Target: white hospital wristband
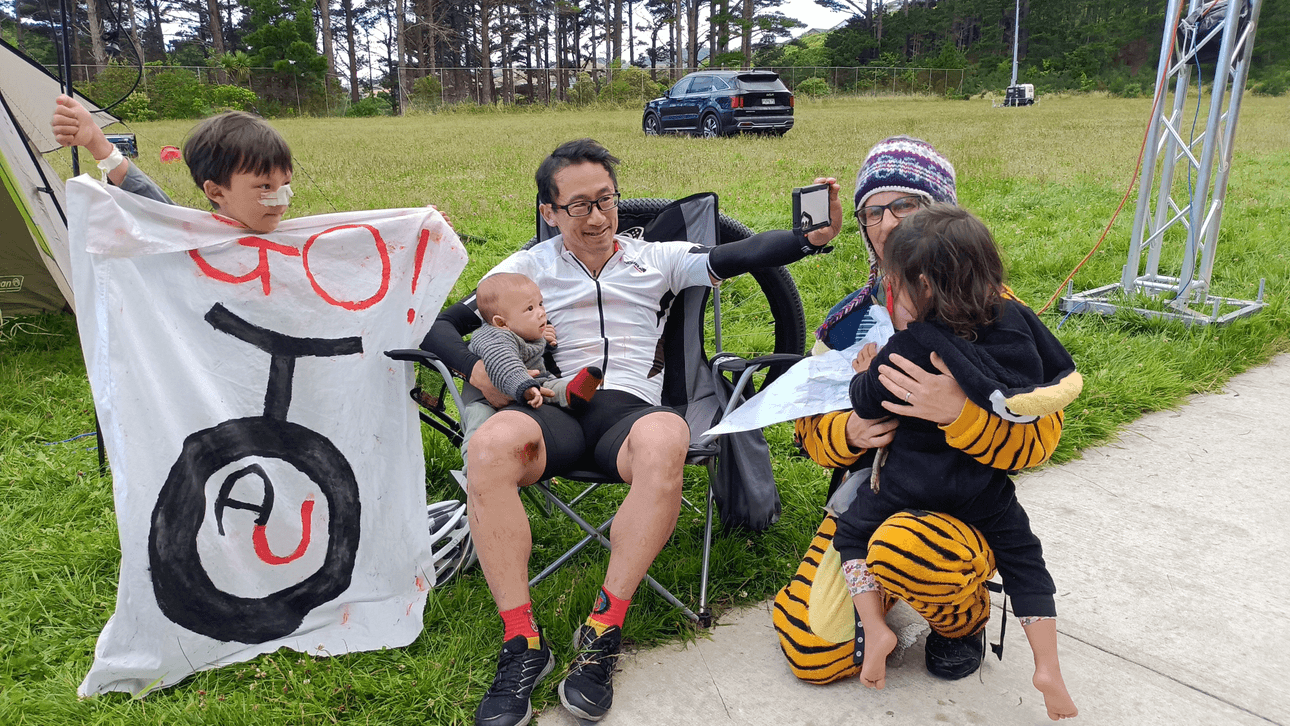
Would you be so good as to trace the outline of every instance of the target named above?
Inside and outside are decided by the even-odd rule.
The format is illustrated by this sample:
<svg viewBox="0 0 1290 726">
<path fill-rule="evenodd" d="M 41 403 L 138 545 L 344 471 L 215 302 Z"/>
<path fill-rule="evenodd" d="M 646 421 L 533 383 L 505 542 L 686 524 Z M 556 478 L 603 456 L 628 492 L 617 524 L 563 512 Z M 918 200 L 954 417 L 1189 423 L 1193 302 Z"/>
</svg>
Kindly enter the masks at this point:
<svg viewBox="0 0 1290 726">
<path fill-rule="evenodd" d="M 114 145 L 111 153 L 104 159 L 97 162 L 98 169 L 102 171 L 105 182 L 109 173 L 126 160 L 119 148 Z"/>
</svg>

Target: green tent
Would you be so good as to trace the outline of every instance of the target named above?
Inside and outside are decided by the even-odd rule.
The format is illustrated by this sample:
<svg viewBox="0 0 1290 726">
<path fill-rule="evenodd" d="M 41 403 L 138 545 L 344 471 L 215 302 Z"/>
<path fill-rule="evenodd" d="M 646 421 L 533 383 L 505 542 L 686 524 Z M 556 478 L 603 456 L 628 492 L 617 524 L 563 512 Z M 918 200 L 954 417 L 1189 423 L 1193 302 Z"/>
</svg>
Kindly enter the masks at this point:
<svg viewBox="0 0 1290 726">
<path fill-rule="evenodd" d="M 36 245 L 44 243 L 38 228 L 27 217 L 26 208 L 15 199 L 21 195 L 10 183 L 14 177 L 6 165 L 0 172 L 4 177 L 7 194 L 0 195 L 0 285 L 0 315 L 6 318 L 62 309 L 68 304 L 46 261 L 51 258 Z"/>
<path fill-rule="evenodd" d="M 61 89 L 60 81 L 8 43 L 0 41 L 0 97 L 3 107 L 0 117 L 0 192 L 0 318 L 75 308 L 71 289 L 63 183 L 43 155 L 51 153 L 65 153 L 53 138 L 49 120 Z M 78 93 L 77 98 L 95 114 L 95 120 L 102 128 L 118 120 Z M 92 164 L 87 154 L 81 156 Z"/>
</svg>

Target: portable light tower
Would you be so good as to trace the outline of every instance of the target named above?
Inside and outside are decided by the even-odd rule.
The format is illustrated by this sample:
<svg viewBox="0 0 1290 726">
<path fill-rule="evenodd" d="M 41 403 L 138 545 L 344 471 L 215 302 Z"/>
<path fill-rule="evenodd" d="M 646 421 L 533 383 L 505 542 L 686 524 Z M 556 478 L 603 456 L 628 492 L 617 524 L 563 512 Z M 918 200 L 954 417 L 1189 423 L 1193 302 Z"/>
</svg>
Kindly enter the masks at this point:
<svg viewBox="0 0 1290 726">
<path fill-rule="evenodd" d="M 1189 324 L 1220 324 L 1256 313 L 1264 307 L 1262 280 L 1256 301 L 1212 296 L 1210 287 L 1242 96 L 1250 67 L 1261 0 L 1169 0 L 1157 74 L 1155 98 L 1143 158 L 1143 168 L 1128 254 L 1121 281 L 1075 294 L 1069 291 L 1059 304 L 1067 312 L 1111 314 L 1124 308 L 1150 317 L 1179 320 Z M 1205 130 L 1188 141 L 1183 127 L 1190 73 L 1203 62 L 1215 64 Z M 1178 275 L 1162 275 L 1161 264 L 1167 231 L 1181 229 L 1184 239 Z M 1148 309 L 1132 305 L 1135 294 L 1163 300 L 1165 310 Z"/>
<path fill-rule="evenodd" d="M 1004 106 L 1018 106 L 1031 105 L 1035 102 L 1034 93 L 1034 88 L 1032 84 L 1018 84 L 1018 60 L 1020 0 L 1016 0 L 1016 4 L 1014 16 L 1014 29 L 1013 60 L 1011 80 L 1005 92 Z"/>
</svg>

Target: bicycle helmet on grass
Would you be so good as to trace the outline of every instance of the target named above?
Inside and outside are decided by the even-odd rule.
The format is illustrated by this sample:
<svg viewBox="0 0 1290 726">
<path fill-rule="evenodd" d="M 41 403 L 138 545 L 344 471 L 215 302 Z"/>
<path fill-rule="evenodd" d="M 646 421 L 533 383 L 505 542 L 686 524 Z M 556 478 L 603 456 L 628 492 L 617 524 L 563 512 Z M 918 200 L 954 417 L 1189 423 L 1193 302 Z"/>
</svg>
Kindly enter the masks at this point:
<svg viewBox="0 0 1290 726">
<path fill-rule="evenodd" d="M 455 500 L 445 500 L 428 505 L 427 510 L 429 529 L 431 537 L 431 551 L 436 587 L 444 584 L 454 576 L 475 563 L 477 558 L 470 534 L 465 503 Z"/>
</svg>

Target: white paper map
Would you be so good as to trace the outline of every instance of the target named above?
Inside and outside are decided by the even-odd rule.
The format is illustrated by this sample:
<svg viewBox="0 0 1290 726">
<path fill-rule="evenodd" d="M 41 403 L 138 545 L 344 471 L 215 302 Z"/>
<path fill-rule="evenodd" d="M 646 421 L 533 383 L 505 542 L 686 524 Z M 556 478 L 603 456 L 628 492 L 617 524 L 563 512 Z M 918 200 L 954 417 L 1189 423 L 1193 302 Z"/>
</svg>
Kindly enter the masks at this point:
<svg viewBox="0 0 1290 726">
<path fill-rule="evenodd" d="M 849 385 L 855 373 L 850 365 L 862 347 L 872 341 L 880 347 L 895 333 L 888 313 L 881 305 L 873 305 L 868 310 L 876 322 L 862 340 L 843 350 L 833 350 L 803 359 L 738 408 L 716 426 L 706 431 L 704 435 L 716 435 L 755 429 L 815 414 L 850 409 Z"/>
</svg>

